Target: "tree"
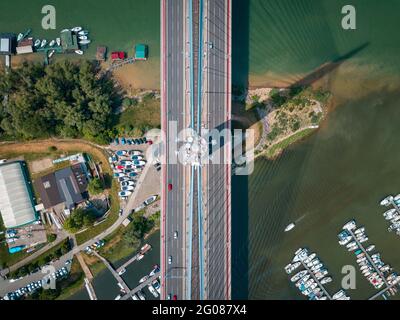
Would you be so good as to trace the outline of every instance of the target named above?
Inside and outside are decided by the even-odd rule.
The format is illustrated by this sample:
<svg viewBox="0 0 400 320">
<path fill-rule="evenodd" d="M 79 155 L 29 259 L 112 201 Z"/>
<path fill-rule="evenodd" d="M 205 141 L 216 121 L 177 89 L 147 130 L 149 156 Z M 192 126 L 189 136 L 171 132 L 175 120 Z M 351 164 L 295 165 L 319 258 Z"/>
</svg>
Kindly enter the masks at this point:
<svg viewBox="0 0 400 320">
<path fill-rule="evenodd" d="M 88 190 L 91 196 L 96 195 L 97 195 L 103 192 L 104 189 L 102 181 L 98 178 L 95 178 L 91 180 L 88 185 Z"/>
<path fill-rule="evenodd" d="M 69 217 L 65 220 L 64 224 L 64 228 L 69 231 L 74 233 L 83 228 L 84 227 L 88 227 L 92 225 L 96 219 L 96 216 L 93 210 L 85 210 L 81 208 L 78 208 L 71 213 Z"/>
</svg>

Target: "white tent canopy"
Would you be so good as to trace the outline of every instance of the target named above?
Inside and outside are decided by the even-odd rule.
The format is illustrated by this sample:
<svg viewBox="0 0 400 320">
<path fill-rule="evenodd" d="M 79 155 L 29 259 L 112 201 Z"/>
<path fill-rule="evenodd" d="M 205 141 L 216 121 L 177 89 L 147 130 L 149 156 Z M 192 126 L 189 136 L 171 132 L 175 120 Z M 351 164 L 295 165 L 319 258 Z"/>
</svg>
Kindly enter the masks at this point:
<svg viewBox="0 0 400 320">
<path fill-rule="evenodd" d="M 26 182 L 20 162 L 13 162 L 11 163 L 5 163 L 0 166 L 0 210 L 4 224 L 6 228 L 12 228 L 32 222 L 35 220 L 35 212 L 30 197 Z"/>
</svg>

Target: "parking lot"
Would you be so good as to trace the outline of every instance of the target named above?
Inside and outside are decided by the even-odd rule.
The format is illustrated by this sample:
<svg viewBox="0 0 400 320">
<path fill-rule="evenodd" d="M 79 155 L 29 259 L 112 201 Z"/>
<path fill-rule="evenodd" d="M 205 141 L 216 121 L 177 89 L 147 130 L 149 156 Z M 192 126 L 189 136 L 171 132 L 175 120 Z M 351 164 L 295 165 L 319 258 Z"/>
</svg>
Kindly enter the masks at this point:
<svg viewBox="0 0 400 320">
<path fill-rule="evenodd" d="M 6 240 L 8 245 L 10 248 L 14 247 L 18 247 L 29 248 L 39 244 L 47 242 L 46 230 L 43 225 L 34 223 L 24 227 L 11 229 L 7 230 Z"/>
</svg>

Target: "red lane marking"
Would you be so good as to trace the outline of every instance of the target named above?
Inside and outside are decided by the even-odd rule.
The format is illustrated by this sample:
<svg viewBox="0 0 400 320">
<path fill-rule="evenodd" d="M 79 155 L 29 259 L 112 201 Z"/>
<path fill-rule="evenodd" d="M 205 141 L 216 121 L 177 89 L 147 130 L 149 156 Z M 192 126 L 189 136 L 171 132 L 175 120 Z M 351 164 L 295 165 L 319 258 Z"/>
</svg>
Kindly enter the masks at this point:
<svg viewBox="0 0 400 320">
<path fill-rule="evenodd" d="M 162 97 L 163 121 L 163 125 L 165 132 L 165 139 L 166 137 L 165 146 L 166 150 L 167 142 L 167 126 L 166 119 L 167 115 L 165 111 L 166 111 L 166 52 L 166 23 L 165 8 L 166 0 L 162 0 L 162 29 L 163 49 L 162 56 L 163 62 L 162 93 Z M 162 299 L 165 299 L 166 294 L 165 291 L 165 247 L 166 245 L 165 240 L 166 216 L 166 201 L 165 188 L 164 188 L 166 181 L 166 169 L 167 171 L 166 161 L 164 161 L 163 180 L 162 190 L 163 206 L 162 214 L 163 226 L 161 229 L 161 238 L 162 244 L 161 248 L 162 272 L 162 277 L 161 281 L 163 289 L 162 292 L 163 294 Z M 165 160 L 167 159 L 167 155 L 165 150 L 164 159 Z"/>
<path fill-rule="evenodd" d="M 226 251 L 226 297 L 227 301 L 230 297 L 229 290 L 230 284 L 229 286 L 230 280 L 229 282 L 230 276 L 230 261 L 229 257 L 230 253 L 230 238 L 229 234 L 230 212 L 230 205 L 229 200 L 230 196 L 228 192 L 226 195 L 226 235 L 227 239 L 226 240 L 228 245 Z M 227 15 L 228 13 L 227 22 L 228 31 L 227 34 L 227 53 L 228 53 L 226 65 L 227 69 L 227 86 L 226 84 L 227 91 L 227 95 L 226 99 L 227 103 L 227 121 L 228 129 L 230 129 L 230 103 L 229 99 L 230 95 L 229 94 L 230 90 L 229 85 L 230 87 L 230 57 L 229 59 L 230 51 L 230 0 L 227 0 Z M 230 166 L 229 161 L 226 167 L 226 179 L 227 184 L 231 189 L 230 182 Z M 228 150 L 228 159 L 232 156 L 230 154 L 231 150 Z"/>
</svg>

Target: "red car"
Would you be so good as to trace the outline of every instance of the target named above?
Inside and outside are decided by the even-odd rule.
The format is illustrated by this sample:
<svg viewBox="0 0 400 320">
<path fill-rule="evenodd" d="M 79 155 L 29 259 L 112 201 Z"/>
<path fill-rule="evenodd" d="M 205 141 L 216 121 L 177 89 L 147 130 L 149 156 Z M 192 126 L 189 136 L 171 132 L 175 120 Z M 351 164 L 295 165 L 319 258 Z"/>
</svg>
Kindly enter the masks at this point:
<svg viewBox="0 0 400 320">
<path fill-rule="evenodd" d="M 168 185 L 168 191 L 171 191 L 173 188 L 173 186 L 170 182 Z"/>
<path fill-rule="evenodd" d="M 152 145 L 153 143 L 153 141 L 151 140 L 147 140 L 147 144 Z"/>
<path fill-rule="evenodd" d="M 174 295 L 173 298 L 173 300 L 177 300 L 177 295 Z"/>
</svg>

